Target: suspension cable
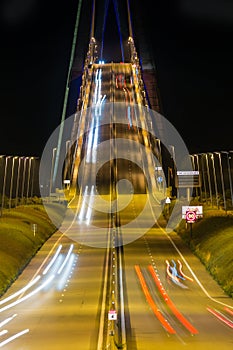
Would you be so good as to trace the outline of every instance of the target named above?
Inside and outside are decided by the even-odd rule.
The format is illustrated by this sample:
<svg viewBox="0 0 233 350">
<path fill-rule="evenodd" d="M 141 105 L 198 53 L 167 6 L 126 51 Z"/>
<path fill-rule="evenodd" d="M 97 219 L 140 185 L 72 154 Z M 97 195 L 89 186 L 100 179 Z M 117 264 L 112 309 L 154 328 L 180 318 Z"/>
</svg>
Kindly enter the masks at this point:
<svg viewBox="0 0 233 350">
<path fill-rule="evenodd" d="M 127 4 L 128 20 L 129 36 L 133 38 L 132 22 L 131 18 L 130 5 L 130 0 L 127 0 Z"/>
<path fill-rule="evenodd" d="M 76 45 L 78 29 L 80 20 L 80 16 L 82 4 L 82 0 L 79 0 L 76 18 L 76 20 L 74 32 L 70 59 L 67 77 L 66 84 L 65 95 L 64 99 L 63 108 L 60 126 L 59 132 L 58 141 L 54 166 L 52 181 L 52 185 L 54 184 L 56 179 L 58 167 L 60 152 L 63 133 L 65 117 L 66 115 L 67 104 L 69 91 L 69 84 L 72 67 L 73 63 Z"/>
<path fill-rule="evenodd" d="M 104 18 L 102 30 L 102 34 L 101 47 L 100 57 L 101 61 L 103 58 L 103 54 L 104 40 L 104 35 L 105 31 L 106 23 L 107 14 L 109 6 L 109 0 L 105 0 Z"/>
<path fill-rule="evenodd" d="M 95 4 L 96 2 L 97 1 L 93 0 L 92 7 L 92 18 L 91 25 L 90 36 L 90 40 L 93 36 L 94 38 L 94 34 L 95 18 Z"/>
<path fill-rule="evenodd" d="M 118 29 L 120 40 L 121 53 L 122 57 L 122 62 L 124 62 L 124 51 L 122 41 L 122 36 L 121 32 L 120 19 L 118 8 L 117 0 L 113 0 L 115 12 L 116 13 L 116 17 L 117 21 Z"/>
</svg>

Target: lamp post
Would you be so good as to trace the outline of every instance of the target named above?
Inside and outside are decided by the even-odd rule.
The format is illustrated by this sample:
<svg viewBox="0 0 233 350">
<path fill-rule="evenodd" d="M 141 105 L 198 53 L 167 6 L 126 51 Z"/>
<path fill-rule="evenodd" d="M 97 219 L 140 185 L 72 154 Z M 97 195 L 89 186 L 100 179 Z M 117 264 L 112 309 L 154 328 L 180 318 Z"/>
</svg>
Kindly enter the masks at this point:
<svg viewBox="0 0 233 350">
<path fill-rule="evenodd" d="M 209 164 L 208 160 L 208 156 L 206 153 L 205 155 L 207 170 L 208 181 L 210 194 L 211 204 L 213 208 L 213 204 L 212 191 L 210 176 Z"/>
<path fill-rule="evenodd" d="M 213 152 L 218 155 L 219 159 L 220 170 L 221 182 L 222 186 L 222 190 L 224 205 L 224 210 L 227 211 L 226 200 L 225 189 L 224 182 L 223 171 L 222 166 L 221 153 L 219 152 Z"/>
<path fill-rule="evenodd" d="M 1 216 L 2 216 L 4 205 L 5 196 L 6 184 L 7 171 L 8 159 L 12 156 L 7 156 L 5 159 L 4 177 L 3 182 L 3 189 L 2 196 L 1 211 Z"/>
<path fill-rule="evenodd" d="M 158 144 L 157 148 L 158 146 L 158 149 L 159 153 L 158 151 L 159 161 L 162 167 L 162 160 L 161 145 L 161 140 L 156 138 L 156 140 Z"/>
<path fill-rule="evenodd" d="M 2 204 L 0 208 L 1 208 L 0 214 L 0 218 L 2 215 Z M 0 159 L 1 159 L 5 157 L 4 155 L 0 155 Z M 1 193 L 2 197 L 3 200 L 3 193 Z M 4 186 L 4 184 L 2 187 L 2 191 Z"/>
<path fill-rule="evenodd" d="M 205 196 L 205 200 L 207 203 L 207 195 L 206 180 L 204 170 L 203 154 L 202 153 L 200 154 L 201 158 L 201 163 L 202 167 L 201 165 L 202 172 L 202 176 L 204 187 Z"/>
<path fill-rule="evenodd" d="M 194 155 L 194 160 L 196 158 L 197 169 L 199 174 L 200 184 L 199 188 L 200 200 L 202 203 L 202 198 L 201 183 L 201 174 L 200 169 L 199 158 L 198 154 L 194 154 L 193 157 Z M 195 165 L 195 160 L 194 163 Z M 197 191 L 198 193 L 198 190 Z"/>
<path fill-rule="evenodd" d="M 217 208 L 219 209 L 219 205 L 218 190 L 217 186 L 216 173 L 214 159 L 214 155 L 213 153 L 209 153 L 212 161 L 213 172 L 214 180 L 215 189 L 216 201 Z"/>
<path fill-rule="evenodd" d="M 9 209 L 11 209 L 12 193 L 13 188 L 14 172 L 14 167 L 15 161 L 18 157 L 19 156 L 15 156 L 15 158 L 14 156 L 12 161 L 11 176 L 10 186 L 9 201 Z"/>
<path fill-rule="evenodd" d="M 66 149 L 65 164 L 65 170 L 63 174 L 64 175 L 64 179 L 69 178 L 70 180 L 70 173 L 68 172 L 69 166 L 70 162 L 71 164 L 70 154 L 71 156 L 70 145 L 71 141 L 69 140 L 67 140 L 66 143 Z"/>
<path fill-rule="evenodd" d="M 171 152 L 171 157 L 176 165 L 175 152 L 175 147 L 173 145 L 169 145 L 169 146 L 171 150 L 170 154 Z"/>
<path fill-rule="evenodd" d="M 227 167 L 228 171 L 229 183 L 231 198 L 232 206 L 233 204 L 233 193 L 232 182 L 231 171 L 229 157 L 229 152 L 225 151 L 220 152 L 227 155 Z"/>
<path fill-rule="evenodd" d="M 33 161 L 34 157 L 29 157 L 28 173 L 27 178 L 27 183 L 26 198 L 26 204 L 28 204 L 29 188 L 30 184 L 31 172 L 31 167 L 32 159 Z"/>
<path fill-rule="evenodd" d="M 192 167 L 192 168 L 194 171 L 196 167 L 195 166 L 195 159 L 194 155 L 192 155 L 190 154 L 191 161 Z M 195 187 L 195 196 L 197 196 L 197 192 Z M 193 192 L 192 197 L 194 194 L 194 189 L 193 187 Z"/>
<path fill-rule="evenodd" d="M 233 151 L 229 151 L 229 158 L 228 156 L 229 164 L 229 175 L 231 179 L 232 189 L 233 191 L 233 181 L 232 183 L 233 175 L 232 177 L 233 169 L 232 165 L 233 163 Z"/>
<path fill-rule="evenodd" d="M 19 157 L 18 164 L 17 177 L 16 188 L 16 192 L 15 196 L 16 196 L 15 202 L 15 206 L 17 206 L 18 202 L 18 198 L 19 186 L 20 168 L 21 170 L 21 161 L 23 158 L 24 157 Z"/>
<path fill-rule="evenodd" d="M 55 157 L 57 149 L 58 148 L 53 148 L 52 159 L 51 164 L 51 168 L 50 181 L 49 196 L 51 196 L 53 185 L 53 179 L 54 165 Z"/>
<path fill-rule="evenodd" d="M 36 161 L 40 158 L 36 157 L 33 157 L 32 168 L 31 183 L 31 198 L 33 197 L 34 193 L 34 187 L 35 175 L 35 171 Z"/>
<path fill-rule="evenodd" d="M 26 167 L 26 163 L 29 158 L 30 157 L 24 157 L 23 166 L 23 174 L 22 183 L 21 194 L 21 198 L 23 204 L 24 191 L 25 181 Z"/>
</svg>

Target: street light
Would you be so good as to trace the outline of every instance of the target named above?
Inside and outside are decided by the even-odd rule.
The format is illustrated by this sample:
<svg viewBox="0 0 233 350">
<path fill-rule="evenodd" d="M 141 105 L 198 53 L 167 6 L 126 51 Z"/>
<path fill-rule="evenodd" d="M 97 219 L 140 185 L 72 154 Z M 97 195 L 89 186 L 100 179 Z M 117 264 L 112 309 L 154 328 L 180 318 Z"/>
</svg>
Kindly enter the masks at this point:
<svg viewBox="0 0 233 350">
<path fill-rule="evenodd" d="M 175 147 L 173 145 L 169 145 L 169 146 L 171 150 L 170 154 L 171 152 L 171 154 L 172 160 L 173 158 L 175 164 L 176 164 L 175 153 Z"/>
<path fill-rule="evenodd" d="M 199 158 L 198 154 L 195 154 L 193 155 L 194 159 L 194 165 L 195 163 L 195 157 L 196 159 L 197 169 L 199 174 L 200 182 L 199 190 L 200 194 L 200 200 L 202 203 L 202 198 L 201 183 L 202 183 L 201 178 L 200 166 L 199 162 Z M 197 191 L 198 193 L 198 190 Z"/>
<path fill-rule="evenodd" d="M 229 183 L 231 196 L 232 206 L 233 204 L 233 195 L 232 182 L 231 171 L 229 157 L 229 152 L 225 151 L 220 152 L 226 154 L 227 154 L 227 167 L 228 171 Z"/>
<path fill-rule="evenodd" d="M 194 171 L 196 167 L 195 166 L 195 159 L 194 155 L 192 155 L 190 154 L 192 168 Z M 193 187 L 193 195 L 195 190 L 195 196 L 197 196 L 197 192 L 196 188 L 194 189 Z"/>
<path fill-rule="evenodd" d="M 17 156 L 16 156 L 14 157 L 13 158 L 11 172 L 11 177 L 10 186 L 9 201 L 9 209 L 11 209 L 12 194 L 13 186 L 14 172 L 14 168 L 15 160 L 19 157 Z"/>
<path fill-rule="evenodd" d="M 33 157 L 32 168 L 31 183 L 31 196 L 30 194 L 31 198 L 32 198 L 34 194 L 34 188 L 35 174 L 35 170 L 36 160 L 39 160 L 39 157 Z"/>
<path fill-rule="evenodd" d="M 2 216 L 4 205 L 5 194 L 6 186 L 7 168 L 8 163 L 8 159 L 12 157 L 11 156 L 7 156 L 5 159 L 5 166 L 4 173 L 3 188 L 2 198 L 1 211 L 1 216 Z"/>
<path fill-rule="evenodd" d="M 205 154 L 206 161 L 207 171 L 208 181 L 210 194 L 211 204 L 213 208 L 213 204 L 212 191 L 210 176 L 209 164 L 208 160 L 208 156 L 209 155 Z"/>
<path fill-rule="evenodd" d="M 4 158 L 6 156 L 4 155 L 0 155 L 0 159 Z M 2 206 L 1 205 L 1 210 L 0 214 L 1 214 L 0 216 L 2 216 Z M 0 194 L 2 195 L 2 193 Z M 3 198 L 4 197 L 2 197 L 2 198 Z"/>
<path fill-rule="evenodd" d="M 23 174 L 22 183 L 21 194 L 21 198 L 23 204 L 24 190 L 25 181 L 26 167 L 26 163 L 29 158 L 30 157 L 24 157 L 23 168 Z"/>
<path fill-rule="evenodd" d="M 200 154 L 201 158 L 201 163 L 202 167 L 201 165 L 202 173 L 202 177 L 204 186 L 205 198 L 206 203 L 207 201 L 207 191 L 206 184 L 206 180 L 204 172 L 204 164 L 203 159 L 203 155 L 202 153 Z"/>
<path fill-rule="evenodd" d="M 21 161 L 23 158 L 24 157 L 19 157 L 18 165 L 17 176 L 16 188 L 16 192 L 15 196 L 16 196 L 15 202 L 15 206 L 17 206 L 18 202 L 18 199 L 19 185 L 20 169 L 21 167 Z"/>
<path fill-rule="evenodd" d="M 232 166 L 233 162 L 232 164 L 233 160 L 233 151 L 229 151 L 229 158 L 228 156 L 229 162 L 229 175 L 231 179 L 232 189 L 233 190 L 232 176 L 233 170 Z"/>
<path fill-rule="evenodd" d="M 214 177 L 215 190 L 216 200 L 217 207 L 219 210 L 219 204 L 218 191 L 217 184 L 216 175 L 215 166 L 214 159 L 214 155 L 213 153 L 209 153 L 212 160 L 213 173 Z"/>
<path fill-rule="evenodd" d="M 222 166 L 221 153 L 219 152 L 213 152 L 218 155 L 219 158 L 220 172 L 222 187 L 222 191 L 224 203 L 224 208 L 226 212 L 227 210 L 226 201 L 225 188 L 224 184 L 223 171 Z"/>
<path fill-rule="evenodd" d="M 34 158 L 35 157 L 29 157 L 28 173 L 27 179 L 27 183 L 26 198 L 26 204 L 28 203 L 29 189 L 30 182 L 31 172 L 31 163 Z"/>
<path fill-rule="evenodd" d="M 161 145 L 161 140 L 157 138 L 156 139 L 156 140 L 158 144 L 157 149 L 158 147 L 158 158 L 161 165 L 162 167 L 162 160 Z"/>
<path fill-rule="evenodd" d="M 53 179 L 54 167 L 55 157 L 57 149 L 58 148 L 53 148 L 52 158 L 51 167 L 50 181 L 49 196 L 51 196 L 53 184 Z"/>
</svg>

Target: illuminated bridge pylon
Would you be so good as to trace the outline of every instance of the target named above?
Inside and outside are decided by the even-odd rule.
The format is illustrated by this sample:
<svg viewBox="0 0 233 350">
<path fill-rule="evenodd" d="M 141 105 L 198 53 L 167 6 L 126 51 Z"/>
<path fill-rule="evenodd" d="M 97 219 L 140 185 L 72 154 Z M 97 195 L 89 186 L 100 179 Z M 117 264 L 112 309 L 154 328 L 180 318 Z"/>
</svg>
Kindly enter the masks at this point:
<svg viewBox="0 0 233 350">
<path fill-rule="evenodd" d="M 80 57 L 79 53 L 80 43 L 84 41 L 83 23 L 84 13 L 90 15 L 85 17 L 85 24 L 90 19 L 91 27 L 89 33 L 88 47 L 83 62 L 80 87 L 77 96 L 76 108 L 73 126 L 69 142 L 70 146 L 64 168 L 63 178 L 70 181 L 69 192 L 69 198 L 80 192 L 80 167 L 83 161 L 96 146 L 94 142 L 101 143 L 105 138 L 115 139 L 120 137 L 124 138 L 130 136 L 134 141 L 138 141 L 145 146 L 152 148 L 159 162 L 158 164 L 151 160 L 147 165 L 151 180 L 154 183 L 154 170 L 162 167 L 161 144 L 153 135 L 153 121 L 147 112 L 147 117 L 143 116 L 142 109 L 149 110 L 150 103 L 143 78 L 143 71 L 137 51 L 133 35 L 131 16 L 129 1 L 125 2 L 124 9 L 121 2 L 114 1 L 96 1 L 84 1 L 79 9 L 77 17 L 81 20 L 76 22 L 76 29 L 74 37 L 72 62 L 70 66 L 68 86 L 65 92 L 69 92 L 69 85 L 77 72 L 78 61 Z M 103 59 L 106 42 L 105 37 L 107 29 L 107 19 L 111 10 L 111 5 L 115 15 L 122 61 L 116 62 L 112 59 L 106 61 Z M 110 167 L 114 166 L 109 163 L 108 175 L 103 177 L 105 185 L 110 189 L 111 183 L 119 180 L 119 169 L 125 165 L 118 164 L 118 174 Z M 109 120 L 102 121 L 106 116 L 106 109 L 118 104 L 118 109 L 124 108 L 125 121 L 119 122 L 114 113 L 110 112 Z M 62 139 L 62 129 L 60 131 L 53 173 L 53 186 L 56 187 L 57 165 L 59 161 L 59 144 Z M 144 193 L 147 186 L 144 179 L 138 185 L 137 180 L 141 176 L 135 167 L 136 189 Z M 126 124 L 128 130 L 124 131 L 115 125 Z M 86 160 L 85 166 L 89 169 L 90 174 L 93 170 Z M 107 188 L 100 187 L 100 180 L 98 185 L 105 194 Z M 96 117 L 96 105 L 101 113 Z M 113 151 L 111 155 L 114 159 L 118 156 Z M 102 124 L 109 125 L 109 131 Z M 99 15 L 102 7 L 102 16 Z M 109 43 L 114 46 L 115 42 Z M 65 102 L 67 107 L 67 96 Z M 89 11 L 86 10 L 89 5 Z"/>
</svg>

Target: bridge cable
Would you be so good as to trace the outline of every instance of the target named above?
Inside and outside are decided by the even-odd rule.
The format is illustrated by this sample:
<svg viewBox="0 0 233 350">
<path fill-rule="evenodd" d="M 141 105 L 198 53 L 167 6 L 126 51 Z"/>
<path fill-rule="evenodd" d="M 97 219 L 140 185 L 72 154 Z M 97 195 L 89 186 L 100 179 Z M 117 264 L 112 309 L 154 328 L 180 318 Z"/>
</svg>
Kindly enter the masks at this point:
<svg viewBox="0 0 233 350">
<path fill-rule="evenodd" d="M 91 26 L 90 35 L 90 39 L 94 37 L 94 33 L 95 17 L 95 8 L 96 2 L 97 1 L 93 0 L 92 7 L 92 17 Z"/>
<path fill-rule="evenodd" d="M 107 14 L 109 6 L 109 0 L 106 0 L 105 3 L 104 17 L 102 31 L 101 49 L 100 56 L 101 61 L 103 59 L 103 55 L 104 39 L 104 35 L 106 26 L 106 22 Z"/>
<path fill-rule="evenodd" d="M 130 0 L 127 0 L 127 6 L 128 20 L 129 36 L 133 38 L 132 22 L 131 16 L 130 5 Z"/>
<path fill-rule="evenodd" d="M 55 159 L 53 173 L 52 181 L 52 185 L 54 185 L 56 179 L 58 167 L 60 152 L 63 133 L 65 117 L 66 115 L 67 103 L 68 99 L 69 89 L 70 76 L 72 68 L 74 57 L 76 45 L 78 29 L 80 20 L 80 16 L 82 4 L 82 0 L 79 0 L 76 18 L 75 26 L 72 44 L 71 53 L 68 72 L 67 76 L 65 94 L 63 106 L 62 116 L 60 126 L 59 132 L 58 141 Z"/>
<path fill-rule="evenodd" d="M 124 51 L 122 41 L 121 27 L 120 22 L 120 18 L 118 8 L 117 0 L 113 0 L 115 12 L 116 13 L 116 17 L 118 28 L 119 35 L 120 39 L 120 43 L 122 58 L 122 62 L 124 62 Z"/>
</svg>

